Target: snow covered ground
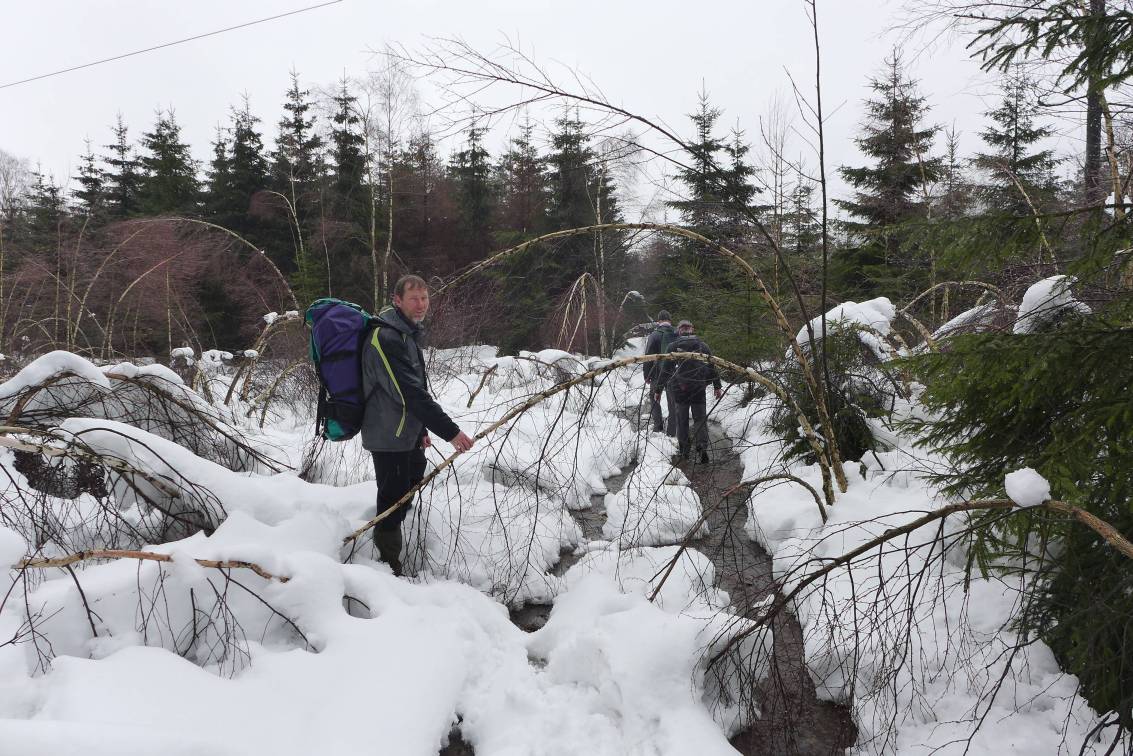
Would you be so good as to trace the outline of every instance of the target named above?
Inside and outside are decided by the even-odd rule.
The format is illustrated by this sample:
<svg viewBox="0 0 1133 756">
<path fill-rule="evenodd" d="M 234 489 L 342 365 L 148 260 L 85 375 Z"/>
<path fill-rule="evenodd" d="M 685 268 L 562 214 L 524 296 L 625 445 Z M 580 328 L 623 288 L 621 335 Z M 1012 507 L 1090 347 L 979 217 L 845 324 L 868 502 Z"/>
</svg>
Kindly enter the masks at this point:
<svg viewBox="0 0 1133 756">
<path fill-rule="evenodd" d="M 167 371 L 121 365 L 104 371 L 72 355 L 53 353 L 0 387 L 0 410 L 6 414 L 22 389 L 65 371 L 74 375 L 33 399 L 41 416 L 59 415 L 47 445 L 78 439 L 92 452 L 120 459 L 145 474 L 111 486 L 35 491 L 13 449 L 1 449 L 0 566 L 89 548 L 139 548 L 172 556 L 172 561 L 86 561 L 68 570 L 9 570 L 0 590 L 0 754 L 436 754 L 455 724 L 478 754 L 734 754 L 726 737 L 746 716 L 707 679 L 704 661 L 744 630 L 770 648 L 770 635 L 733 615 L 704 555 L 686 549 L 654 602 L 647 598 L 702 509 L 686 478 L 667 464 L 672 442 L 627 423 L 644 395 L 640 368 L 623 368 L 555 395 L 486 439 L 435 478 L 406 522 L 407 564 L 417 577 L 397 580 L 375 557 L 367 538 L 351 549 L 342 540 L 373 515 L 375 494 L 369 458 L 354 441 L 322 450 L 305 481 L 298 477 L 313 424 L 309 407 L 278 404 L 262 429 L 244 406 L 224 407 L 224 371 L 212 370 L 209 402 Z M 803 591 L 795 605 L 805 631 L 807 661 L 823 697 L 852 702 L 864 752 L 961 752 L 977 717 L 984 719 L 970 753 L 1052 753 L 1077 749 L 1094 717 L 1041 643 L 1010 653 L 1014 637 L 1003 627 L 1015 596 L 1009 584 L 976 578 L 964 594 L 962 553 L 934 554 L 932 527 Z M 899 440 L 898 448 L 846 469 L 851 482 L 823 526 L 810 493 L 789 485 L 755 490 L 750 501 L 749 533 L 768 549 L 788 588 L 809 569 L 937 506 L 936 495 L 915 472 L 937 463 Z M 551 350 L 500 358 L 490 347 L 432 353 L 433 390 L 467 433 L 485 429 L 516 405 L 602 362 Z M 126 379 L 158 382 L 211 419 L 210 443 L 188 449 L 178 430 L 144 412 L 125 411 L 114 386 Z M 783 468 L 762 421 L 770 405 L 756 401 L 741 407 L 733 390 L 718 415 L 741 450 L 747 478 Z M 169 525 L 168 513 L 202 500 L 167 490 L 169 486 L 207 496 L 217 527 L 157 543 L 147 537 Z M 587 543 L 571 514 L 604 493 L 608 517 L 601 541 Z M 529 635 L 509 622 L 507 606 L 554 601 L 547 626 Z M 199 559 L 252 561 L 281 582 L 244 569 L 219 570 L 199 565 Z M 231 430 L 284 472 L 224 446 Z M 637 462 L 619 493 L 609 495 L 602 480 Z M 552 571 L 562 552 L 585 554 L 561 577 Z M 796 464 L 790 471 L 820 489 L 817 469 Z M 66 550 L 45 537 L 44 522 L 65 535 Z M 429 459 L 435 464 L 451 449 L 439 440 Z"/>
</svg>

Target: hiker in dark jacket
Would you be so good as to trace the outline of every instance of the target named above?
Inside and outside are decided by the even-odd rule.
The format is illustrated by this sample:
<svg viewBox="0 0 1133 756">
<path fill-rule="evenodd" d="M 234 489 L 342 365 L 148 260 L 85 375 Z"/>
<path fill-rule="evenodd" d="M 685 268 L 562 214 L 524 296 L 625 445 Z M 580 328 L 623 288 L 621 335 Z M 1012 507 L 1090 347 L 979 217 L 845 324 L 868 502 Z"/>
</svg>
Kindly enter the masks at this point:
<svg viewBox="0 0 1133 756">
<path fill-rule="evenodd" d="M 664 429 L 667 435 L 673 438 L 676 434 L 676 418 L 672 396 L 669 392 L 665 391 L 666 405 L 665 417 L 667 422 L 663 419 L 660 400 L 656 396 L 665 387 L 654 380 L 660 377 L 661 362 L 647 362 L 642 365 L 650 400 L 650 411 L 653 432 L 659 432 Z M 671 316 L 667 310 L 661 310 L 657 315 L 656 326 L 647 339 L 644 353 L 648 355 L 663 354 L 669 351 L 669 346 L 676 338 L 676 333 L 671 324 Z"/>
<path fill-rule="evenodd" d="M 694 360 L 665 360 L 660 363 L 662 372 L 655 382 L 655 399 L 659 399 L 659 389 L 662 385 L 672 397 L 675 406 L 677 437 L 681 460 L 688 460 L 690 452 L 690 435 L 689 416 L 691 411 L 693 426 L 691 430 L 694 436 L 699 463 L 708 463 L 708 434 L 706 414 L 706 388 L 710 381 L 714 386 L 716 399 L 722 397 L 722 387 L 718 372 L 711 363 Z M 669 347 L 669 353 L 675 354 L 691 352 L 712 355 L 711 349 L 695 334 L 692 323 L 683 319 L 678 325 L 676 338 Z"/>
<path fill-rule="evenodd" d="M 363 447 L 372 453 L 378 489 L 377 508 L 378 515 L 390 508 L 423 478 L 426 465 L 424 449 L 431 445 L 430 431 L 464 452 L 472 447 L 474 441 L 458 427 L 432 397 L 429 391 L 423 354 L 419 344 L 421 325 L 430 305 L 427 283 L 419 277 L 410 275 L 400 278 L 394 287 L 393 306 L 381 311 L 362 356 L 363 388 L 367 399 L 361 430 Z M 382 560 L 388 563 L 396 575 L 401 575 L 402 523 L 410 507 L 408 502 L 376 525 L 374 539 Z"/>
</svg>

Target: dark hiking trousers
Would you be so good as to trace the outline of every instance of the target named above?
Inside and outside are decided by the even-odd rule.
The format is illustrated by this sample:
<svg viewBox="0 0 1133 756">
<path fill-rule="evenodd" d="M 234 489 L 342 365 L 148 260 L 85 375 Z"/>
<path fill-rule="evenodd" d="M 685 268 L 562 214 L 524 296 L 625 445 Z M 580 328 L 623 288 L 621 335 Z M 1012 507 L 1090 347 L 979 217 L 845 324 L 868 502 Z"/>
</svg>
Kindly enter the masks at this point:
<svg viewBox="0 0 1133 756">
<path fill-rule="evenodd" d="M 678 444 L 681 456 L 687 458 L 690 452 L 690 430 L 698 452 L 703 452 L 708 450 L 709 437 L 706 416 L 706 398 L 704 390 L 690 396 L 680 395 L 674 398 Z M 692 426 L 690 429 L 690 414 L 691 413 Z"/>
<path fill-rule="evenodd" d="M 648 388 L 651 407 L 650 411 L 653 431 L 658 432 L 664 430 L 667 435 L 673 438 L 676 434 L 676 415 L 672 393 L 666 389 L 663 394 L 666 405 L 665 422 L 662 417 L 661 403 L 655 398 L 654 389 L 651 384 Z"/>
<path fill-rule="evenodd" d="M 418 448 L 408 451 L 372 451 L 378 492 L 377 497 L 377 513 L 380 514 L 390 507 L 423 478 L 426 466 L 425 452 L 423 448 Z M 408 513 L 412 503 L 407 503 L 376 525 L 376 530 L 389 531 L 398 529 Z"/>
</svg>

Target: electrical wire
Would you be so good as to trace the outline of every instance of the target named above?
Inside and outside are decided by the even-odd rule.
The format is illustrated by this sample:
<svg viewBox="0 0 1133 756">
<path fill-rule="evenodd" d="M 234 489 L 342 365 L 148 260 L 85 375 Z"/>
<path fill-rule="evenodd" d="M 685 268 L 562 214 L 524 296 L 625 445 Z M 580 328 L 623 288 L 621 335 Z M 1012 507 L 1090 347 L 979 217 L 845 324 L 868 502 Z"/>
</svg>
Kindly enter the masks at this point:
<svg viewBox="0 0 1133 756">
<path fill-rule="evenodd" d="M 111 62 L 177 45 L 274 20 L 325 7 L 343 2 L 343 0 L 330 0 L 326 2 L 225 28 L 166 43 L 68 68 L 1 85 L 0 89 L 4 89 L 91 67 L 105 63 Z"/>
</svg>

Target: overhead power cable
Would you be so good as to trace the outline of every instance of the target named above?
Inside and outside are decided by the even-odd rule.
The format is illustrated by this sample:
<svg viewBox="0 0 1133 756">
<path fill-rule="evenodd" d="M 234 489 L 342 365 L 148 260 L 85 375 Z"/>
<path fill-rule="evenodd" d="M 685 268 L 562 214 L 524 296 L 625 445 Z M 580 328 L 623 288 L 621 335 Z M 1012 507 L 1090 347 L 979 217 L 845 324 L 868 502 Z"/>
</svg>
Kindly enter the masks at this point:
<svg viewBox="0 0 1133 756">
<path fill-rule="evenodd" d="M 103 64 L 146 53 L 244 28 L 344 2 L 341 0 L 330 0 L 319 4 L 263 18 L 233 26 L 150 47 L 79 65 L 1 85 L 0 89 L 3 89 Z"/>
</svg>

